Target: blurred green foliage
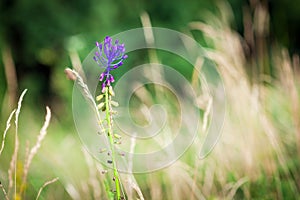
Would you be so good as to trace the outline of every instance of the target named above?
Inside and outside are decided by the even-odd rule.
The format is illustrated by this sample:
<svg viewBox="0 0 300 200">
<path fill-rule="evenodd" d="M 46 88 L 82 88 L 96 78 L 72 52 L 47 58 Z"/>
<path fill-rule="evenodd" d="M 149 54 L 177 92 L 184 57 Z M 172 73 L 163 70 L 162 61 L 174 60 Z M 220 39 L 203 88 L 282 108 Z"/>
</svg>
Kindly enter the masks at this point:
<svg viewBox="0 0 300 200">
<path fill-rule="evenodd" d="M 53 96 L 60 98 L 62 91 L 56 91 L 51 84 L 54 82 L 55 74 L 61 72 L 66 66 L 70 66 L 70 62 L 68 56 L 68 50 L 74 50 L 79 51 L 82 60 L 93 47 L 94 41 L 102 39 L 105 35 L 111 35 L 132 28 L 141 27 L 140 16 L 141 12 L 146 11 L 150 16 L 153 26 L 160 26 L 177 30 L 184 31 L 188 23 L 192 21 L 200 21 L 210 12 L 216 15 L 220 15 L 216 5 L 221 2 L 216 0 L 212 1 L 200 1 L 194 0 L 187 2 L 178 0 L 170 1 L 160 1 L 132 0 L 128 1 L 104 0 L 100 1 L 94 0 L 79 0 L 75 2 L 60 0 L 46 1 L 44 2 L 36 0 L 27 1 L 25 0 L 2 0 L 0 3 L 0 48 L 2 49 L 4 45 L 11 47 L 14 61 L 15 61 L 20 89 L 27 88 L 31 88 L 32 101 L 33 105 L 48 102 L 53 102 Z M 271 37 L 289 47 L 292 52 L 299 52 L 299 40 L 297 34 L 299 31 L 299 8 L 295 5 L 299 5 L 299 0 L 288 3 L 282 0 L 278 0 L 270 2 L 266 2 L 270 9 L 271 21 Z M 243 34 L 243 9 L 252 4 L 244 0 L 228 0 L 232 8 L 234 17 L 232 23 L 232 27 Z M 0 74 L 1 81 L 0 92 L 0 102 L 3 102 L 3 96 L 5 89 L 5 78 L 3 75 L 3 67 L 1 67 Z M 81 45 L 76 45 L 79 37 Z M 201 36 L 197 38 L 201 41 Z"/>
<path fill-rule="evenodd" d="M 152 21 L 152 26 L 160 26 L 180 30 L 184 29 L 189 22 L 195 20 L 199 20 L 208 10 L 213 11 L 215 6 L 213 1 L 191 1 L 189 4 L 178 0 L 172 2 L 148 1 L 116 1 L 104 0 L 100 1 L 92 0 L 87 1 L 81 0 L 74 2 L 57 0 L 44 2 L 36 0 L 29 1 L 21 0 L 2 0 L 0 4 L 0 48 L 3 52 L 4 47 L 7 46 L 11 48 L 14 61 L 17 73 L 19 92 L 25 88 L 30 88 L 29 102 L 32 106 L 48 104 L 53 107 L 56 111 L 55 107 L 64 107 L 71 101 L 70 96 L 70 83 L 64 78 L 63 73 L 64 68 L 71 65 L 68 55 L 69 51 L 77 51 L 82 61 L 94 46 L 95 40 L 100 40 L 107 35 L 112 35 L 132 28 L 141 27 L 140 14 L 144 11 L 148 12 Z M 6 82 L 3 67 L 3 62 L 0 62 L 1 69 L 0 72 L 1 81 L 0 92 L 0 101 L 1 105 L 8 102 L 3 102 L 6 89 Z"/>
</svg>

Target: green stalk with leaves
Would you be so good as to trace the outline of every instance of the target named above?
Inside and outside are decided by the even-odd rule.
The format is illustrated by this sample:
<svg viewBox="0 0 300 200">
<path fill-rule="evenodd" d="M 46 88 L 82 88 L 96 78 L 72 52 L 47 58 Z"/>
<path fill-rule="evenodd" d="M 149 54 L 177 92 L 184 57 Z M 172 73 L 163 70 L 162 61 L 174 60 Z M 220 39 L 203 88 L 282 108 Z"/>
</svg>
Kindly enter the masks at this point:
<svg viewBox="0 0 300 200">
<path fill-rule="evenodd" d="M 106 115 L 106 119 L 108 126 L 108 131 L 107 129 L 109 141 L 110 143 L 112 160 L 113 170 L 115 184 L 116 190 L 117 199 L 119 199 L 121 198 L 121 194 L 119 182 L 119 175 L 117 167 L 117 165 L 115 157 L 114 141 L 112 127 L 112 112 L 111 101 L 111 97 L 109 91 L 110 90 L 112 90 L 111 86 L 110 88 L 106 87 L 105 90 L 105 105 Z"/>
<path fill-rule="evenodd" d="M 114 92 L 111 84 L 115 81 L 111 71 L 118 68 L 123 64 L 123 60 L 127 58 L 127 55 L 125 55 L 125 48 L 124 44 L 119 44 L 119 41 L 117 39 L 113 44 L 112 38 L 107 36 L 102 43 L 96 42 L 97 50 L 94 57 L 95 62 L 102 68 L 104 69 L 100 76 L 99 81 L 102 82 L 102 93 L 96 99 L 97 101 L 101 101 L 98 106 L 99 111 L 105 111 L 105 120 L 107 124 L 107 136 L 109 141 L 111 154 L 111 160 L 107 160 L 109 164 L 112 164 L 113 170 L 113 180 L 115 183 L 115 199 L 119 200 L 126 198 L 123 196 L 121 196 L 122 190 L 121 192 L 121 187 L 120 178 L 117 165 L 115 149 L 115 143 L 118 143 L 119 137 L 118 135 L 113 133 L 112 125 L 113 125 L 113 116 L 114 110 L 113 112 L 112 105 L 118 104 L 112 100 L 112 96 L 114 96 Z"/>
</svg>

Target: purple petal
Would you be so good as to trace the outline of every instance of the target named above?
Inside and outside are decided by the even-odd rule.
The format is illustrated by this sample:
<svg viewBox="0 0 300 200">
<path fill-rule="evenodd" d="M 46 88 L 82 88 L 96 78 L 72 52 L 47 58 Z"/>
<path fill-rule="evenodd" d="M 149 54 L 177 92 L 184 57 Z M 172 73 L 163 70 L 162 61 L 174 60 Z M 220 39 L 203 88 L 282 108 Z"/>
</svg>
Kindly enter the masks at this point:
<svg viewBox="0 0 300 200">
<path fill-rule="evenodd" d="M 102 94 L 103 92 L 104 94 L 105 90 L 106 85 L 104 81 L 102 84 Z"/>
<path fill-rule="evenodd" d="M 112 84 L 115 80 L 113 76 L 111 74 L 110 78 L 110 82 L 112 82 Z"/>
<path fill-rule="evenodd" d="M 102 81 L 104 79 L 104 75 L 106 74 L 102 73 L 101 72 L 100 79 L 98 80 Z"/>
<path fill-rule="evenodd" d="M 109 86 L 110 86 L 110 81 L 111 83 L 110 79 L 107 79 L 106 81 L 106 85 Z"/>
</svg>

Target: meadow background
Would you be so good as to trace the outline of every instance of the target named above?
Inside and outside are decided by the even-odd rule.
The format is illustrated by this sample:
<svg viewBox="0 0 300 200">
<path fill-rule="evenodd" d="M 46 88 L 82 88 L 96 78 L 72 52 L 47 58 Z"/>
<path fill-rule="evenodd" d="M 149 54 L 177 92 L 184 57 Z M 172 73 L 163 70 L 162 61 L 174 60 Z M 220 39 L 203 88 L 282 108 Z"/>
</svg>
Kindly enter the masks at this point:
<svg viewBox="0 0 300 200">
<path fill-rule="evenodd" d="M 95 41 L 101 40 L 107 35 L 112 35 L 129 29 L 151 25 L 173 29 L 191 36 L 207 49 L 209 58 L 215 62 L 223 78 L 227 97 L 227 111 L 222 135 L 218 144 L 212 153 L 205 159 L 197 160 L 197 144 L 201 144 L 202 135 L 196 139 L 195 144 L 182 158 L 173 165 L 155 173 L 122 177 L 128 199 L 142 198 L 140 191 L 146 199 L 300 199 L 300 62 L 299 58 L 300 48 L 300 1 L 233 0 L 223 1 L 219 0 L 209 1 L 200 0 L 182 1 L 178 0 L 168 1 L 80 0 L 73 2 L 58 0 L 49 1 L 1 0 L 0 5 L 0 138 L 3 137 L 10 114 L 17 106 L 18 99 L 24 89 L 29 89 L 24 97 L 16 127 L 14 115 L 11 121 L 11 126 L 6 135 L 5 145 L 0 155 L 0 199 L 6 199 L 3 190 L 13 199 L 14 186 L 10 185 L 11 181 L 16 181 L 17 193 L 16 199 L 35 199 L 41 187 L 48 181 L 55 181 L 44 188 L 40 195 L 39 199 L 108 199 L 107 176 L 101 174 L 102 166 L 95 162 L 83 149 L 72 119 L 72 94 L 73 82 L 67 79 L 64 71 L 65 67 L 77 68 L 93 48 Z M 30 149 L 36 142 L 45 119 L 47 105 L 51 110 L 51 119 L 46 135 L 28 168 L 26 164 Z M 153 61 L 153 53 L 145 51 L 128 59 L 122 68 Z M 171 66 L 180 63 L 183 69 L 186 63 L 179 60 L 168 60 L 169 56 L 159 51 L 155 52 L 158 61 Z M 17 180 L 10 180 L 14 175 L 14 171 L 10 171 L 15 148 L 15 135 L 17 131 L 19 140 L 16 174 Z M 208 100 L 203 97 L 199 108 L 208 112 Z M 156 100 L 139 98 L 140 103 L 147 105 L 146 101 Z M 144 118 L 143 113 L 137 112 L 137 118 Z"/>
</svg>

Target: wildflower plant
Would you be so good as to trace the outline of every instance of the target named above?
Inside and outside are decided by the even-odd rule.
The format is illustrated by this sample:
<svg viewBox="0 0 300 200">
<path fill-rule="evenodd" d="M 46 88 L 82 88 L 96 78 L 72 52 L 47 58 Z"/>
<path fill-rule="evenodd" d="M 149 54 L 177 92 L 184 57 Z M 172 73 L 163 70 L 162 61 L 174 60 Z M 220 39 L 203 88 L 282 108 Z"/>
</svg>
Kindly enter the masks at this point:
<svg viewBox="0 0 300 200">
<path fill-rule="evenodd" d="M 208 131 L 199 154 L 201 158 L 205 157 L 216 144 L 222 125 L 224 113 L 224 90 L 220 76 L 214 65 L 205 55 L 204 49 L 195 41 L 188 36 L 174 31 L 162 28 L 145 28 L 130 30 L 117 34 L 117 38 L 126 38 L 126 46 L 117 40 L 107 37 L 101 42 L 96 42 L 96 49 L 84 60 L 82 71 L 68 70 L 76 84 L 73 91 L 73 112 L 75 124 L 80 137 L 90 153 L 103 164 L 113 170 L 100 169 L 101 173 L 110 178 L 102 180 L 102 188 L 106 190 L 106 197 L 111 200 L 126 198 L 133 199 L 133 189 L 142 200 L 142 194 L 132 173 L 146 173 L 159 170 L 172 164 L 184 154 L 193 143 L 199 132 L 202 120 L 199 109 L 206 108 L 206 101 L 200 106 L 198 99 L 204 97 L 211 99 L 204 114 L 203 127 L 201 131 Z M 145 64 L 133 67 L 129 70 L 115 83 L 114 71 L 122 66 L 127 57 L 126 52 L 150 48 L 167 51 L 186 59 L 192 66 L 197 65 L 192 77 L 192 83 L 176 69 L 153 60 Z M 145 124 L 141 125 L 136 122 L 134 117 L 142 117 L 139 112 L 140 108 L 145 108 L 143 114 Z M 126 172 L 126 183 L 123 188 L 121 183 L 120 172 Z M 152 31 L 156 37 L 149 42 L 145 34 Z M 118 104 L 115 99 L 120 103 L 118 116 L 116 119 L 114 110 Z M 117 146 L 121 143 L 120 132 L 124 133 L 124 139 L 121 146 Z M 138 106 L 132 102 L 140 102 L 143 107 Z M 173 102 L 177 102 L 175 106 L 170 106 Z M 207 128 L 214 124 L 213 129 Z M 140 138 L 142 142 L 135 142 Z M 210 116 L 219 116 L 211 119 Z M 137 101 L 133 99 L 137 97 Z"/>
<path fill-rule="evenodd" d="M 112 98 L 115 94 L 111 85 L 115 80 L 111 72 L 113 70 L 119 68 L 127 57 L 125 53 L 125 44 L 120 44 L 118 40 L 113 41 L 111 37 L 107 36 L 102 43 L 96 42 L 97 50 L 93 58 L 100 68 L 102 68 L 105 70 L 100 75 L 99 80 L 101 83 L 101 94 L 96 97 L 97 102 L 100 102 L 97 106 L 98 110 L 105 112 L 105 123 L 106 131 L 110 146 L 110 152 L 111 159 L 106 162 L 112 165 L 113 171 L 113 180 L 115 184 L 115 200 L 124 199 L 124 193 L 121 197 L 122 189 L 116 159 L 115 144 L 119 144 L 121 139 L 120 135 L 114 133 L 112 128 L 113 124 L 113 114 L 115 113 L 112 108 L 114 106 L 118 106 L 118 103 L 112 100 Z M 103 121 L 99 121 L 102 125 Z M 103 152 L 103 150 L 100 151 Z"/>
</svg>

